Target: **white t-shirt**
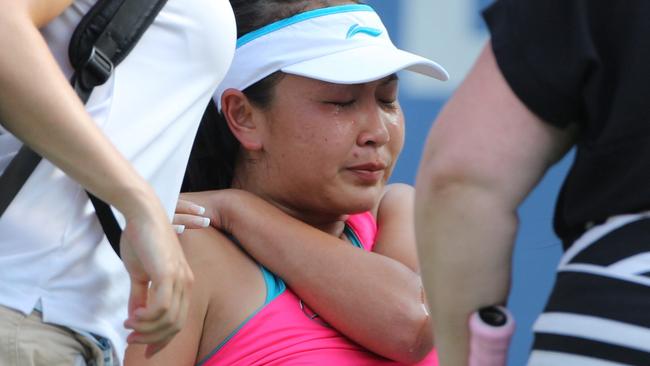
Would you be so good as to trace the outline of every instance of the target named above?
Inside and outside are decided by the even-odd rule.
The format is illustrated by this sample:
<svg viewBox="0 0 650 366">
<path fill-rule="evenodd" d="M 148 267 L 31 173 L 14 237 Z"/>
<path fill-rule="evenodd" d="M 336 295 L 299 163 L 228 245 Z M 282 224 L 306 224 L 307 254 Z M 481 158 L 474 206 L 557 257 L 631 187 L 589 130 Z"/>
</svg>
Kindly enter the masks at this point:
<svg viewBox="0 0 650 366">
<path fill-rule="evenodd" d="M 86 106 L 93 118 L 119 150 L 154 188 L 171 218 L 196 130 L 209 99 L 229 67 L 235 49 L 236 31 L 234 16 L 228 0 L 175 0 L 168 2 L 132 52 L 117 68 L 107 83 L 96 88 Z M 0 304 L 30 314 L 40 299 L 44 321 L 90 332 L 109 338 L 121 357 L 125 347 L 126 332 L 122 324 L 127 316 L 129 281 L 123 265 L 106 240 L 84 190 L 45 159 L 37 168 L 0 220 Z M 41 30 L 53 54 L 68 78 L 72 72 L 67 57 L 68 44 L 73 30 L 95 0 L 77 0 L 66 11 Z M 4 170 L 21 144 L 5 131 L 0 131 L 0 171 Z M 124 218 L 118 214 L 118 219 L 123 226 Z"/>
</svg>

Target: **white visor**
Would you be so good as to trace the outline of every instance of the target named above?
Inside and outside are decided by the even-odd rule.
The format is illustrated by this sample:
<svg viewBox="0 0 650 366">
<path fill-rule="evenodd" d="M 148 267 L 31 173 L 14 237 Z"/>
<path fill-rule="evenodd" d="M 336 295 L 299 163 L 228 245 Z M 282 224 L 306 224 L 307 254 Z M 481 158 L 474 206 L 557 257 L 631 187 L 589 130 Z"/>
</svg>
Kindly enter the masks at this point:
<svg viewBox="0 0 650 366">
<path fill-rule="evenodd" d="M 239 38 L 233 61 L 227 74 L 219 86 L 214 96 L 220 110 L 221 96 L 225 90 L 231 88 L 243 90 L 273 73 L 278 71 L 328 82 L 343 84 L 354 84 L 375 81 L 404 69 L 426 75 L 444 81 L 449 77 L 445 69 L 435 62 L 420 56 L 398 49 L 391 41 L 385 27 L 378 16 L 370 6 L 357 4 L 328 7 L 304 12 L 268 25 Z"/>
</svg>

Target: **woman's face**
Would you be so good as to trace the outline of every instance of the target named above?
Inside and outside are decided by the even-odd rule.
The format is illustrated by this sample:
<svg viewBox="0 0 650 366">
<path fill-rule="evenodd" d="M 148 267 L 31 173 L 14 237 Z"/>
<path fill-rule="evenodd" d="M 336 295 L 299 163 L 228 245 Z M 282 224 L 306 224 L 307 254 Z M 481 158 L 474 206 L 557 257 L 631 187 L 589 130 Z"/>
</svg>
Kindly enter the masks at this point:
<svg viewBox="0 0 650 366">
<path fill-rule="evenodd" d="M 263 112 L 262 157 L 257 168 L 263 171 L 259 183 L 262 194 L 290 212 L 309 221 L 372 209 L 380 197 L 403 145 L 404 133 L 404 118 L 397 99 L 398 87 L 397 77 L 393 75 L 373 82 L 351 85 L 334 84 L 292 75 L 285 75 L 275 87 L 273 100 L 269 108 Z"/>
</svg>

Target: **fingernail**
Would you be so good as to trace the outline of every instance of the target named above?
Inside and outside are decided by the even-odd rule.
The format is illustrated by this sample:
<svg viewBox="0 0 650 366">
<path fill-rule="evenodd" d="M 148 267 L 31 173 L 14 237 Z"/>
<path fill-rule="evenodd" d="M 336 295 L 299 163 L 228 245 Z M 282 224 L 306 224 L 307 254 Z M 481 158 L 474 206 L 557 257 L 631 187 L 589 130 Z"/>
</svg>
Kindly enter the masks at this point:
<svg viewBox="0 0 650 366">
<path fill-rule="evenodd" d="M 185 225 L 174 225 L 175 232 L 178 234 L 182 234 L 183 233 L 185 229 Z"/>
<path fill-rule="evenodd" d="M 193 203 L 190 207 L 190 209 L 192 212 L 193 213 L 200 215 L 204 214 L 206 210 L 204 207 L 194 204 Z"/>
<path fill-rule="evenodd" d="M 191 220 L 197 225 L 201 227 L 208 227 L 210 224 L 210 219 L 205 217 L 196 217 Z"/>
<path fill-rule="evenodd" d="M 156 345 L 149 345 L 146 350 L 145 353 L 145 358 L 150 358 L 160 351 L 162 348 L 162 346 Z"/>
</svg>

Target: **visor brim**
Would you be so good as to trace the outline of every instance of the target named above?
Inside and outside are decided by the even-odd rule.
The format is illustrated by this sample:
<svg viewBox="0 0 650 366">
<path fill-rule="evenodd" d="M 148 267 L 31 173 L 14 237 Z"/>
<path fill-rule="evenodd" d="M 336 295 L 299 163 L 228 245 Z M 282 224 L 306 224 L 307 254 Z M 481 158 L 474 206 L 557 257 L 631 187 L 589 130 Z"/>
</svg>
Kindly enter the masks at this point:
<svg viewBox="0 0 650 366">
<path fill-rule="evenodd" d="M 280 70 L 286 73 L 307 77 L 323 81 L 342 84 L 353 84 L 369 82 L 377 80 L 402 70 L 407 70 L 425 75 L 443 81 L 449 80 L 449 76 L 445 69 L 435 62 L 425 58 L 396 48 L 373 45 L 350 49 L 304 61 L 284 67 Z"/>
</svg>

